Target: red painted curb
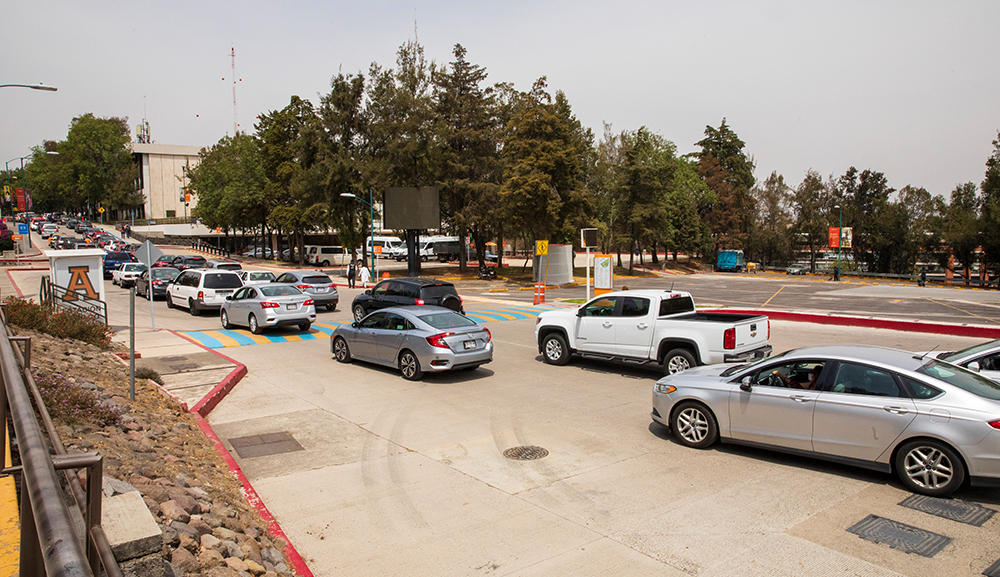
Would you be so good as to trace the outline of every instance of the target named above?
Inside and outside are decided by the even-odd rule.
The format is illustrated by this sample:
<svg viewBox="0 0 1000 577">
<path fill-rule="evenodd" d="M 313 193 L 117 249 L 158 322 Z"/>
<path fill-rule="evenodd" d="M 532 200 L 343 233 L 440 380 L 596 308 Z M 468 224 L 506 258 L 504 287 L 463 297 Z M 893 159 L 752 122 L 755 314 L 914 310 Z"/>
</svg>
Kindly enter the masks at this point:
<svg viewBox="0 0 1000 577">
<path fill-rule="evenodd" d="M 249 504 L 255 508 L 267 525 L 269 534 L 284 541 L 286 545 L 283 552 L 291 563 L 295 572 L 304 577 L 313 577 L 313 574 L 256 492 L 232 456 L 207 422 L 200 414 L 195 413 L 199 426 L 204 434 L 212 441 L 215 448 L 226 462 L 232 475 L 242 484 L 244 496 Z"/>
<path fill-rule="evenodd" d="M 23 294 L 19 287 L 10 274 L 10 270 L 5 270 L 6 274 L 12 285 L 15 289 L 19 298 L 23 298 Z"/>
<path fill-rule="evenodd" d="M 944 334 L 949 335 L 995 339 L 1000 338 L 1000 327 L 995 328 L 981 325 L 972 325 L 964 324 L 960 325 L 913 321 L 896 320 L 872 317 L 858 317 L 831 315 L 826 315 L 818 313 L 800 313 L 783 311 L 741 309 L 730 309 L 715 309 L 705 312 L 718 312 L 765 315 L 774 320 L 782 320 L 820 324 L 874 328 L 924 333 Z"/>
<path fill-rule="evenodd" d="M 164 329 L 171 333 L 184 339 L 232 363 L 237 366 L 225 378 L 196 404 L 190 411 L 196 413 L 204 419 L 225 397 L 248 372 L 245 365 L 202 344 L 170 329 Z"/>
</svg>

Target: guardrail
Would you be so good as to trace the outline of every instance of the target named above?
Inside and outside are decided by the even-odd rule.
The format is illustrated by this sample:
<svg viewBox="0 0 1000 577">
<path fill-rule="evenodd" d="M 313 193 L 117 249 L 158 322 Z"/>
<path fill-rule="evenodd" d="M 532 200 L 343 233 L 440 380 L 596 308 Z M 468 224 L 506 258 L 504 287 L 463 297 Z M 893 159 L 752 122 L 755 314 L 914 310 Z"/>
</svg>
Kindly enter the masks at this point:
<svg viewBox="0 0 1000 577">
<path fill-rule="evenodd" d="M 219 256 L 222 256 L 226 258 L 231 258 L 231 251 L 223 247 L 218 247 L 200 240 L 192 242 L 192 248 L 200 251 Z"/>
<path fill-rule="evenodd" d="M 0 424 L 8 431 L 8 423 L 13 426 L 21 465 L 6 467 L 1 473 L 20 475 L 20 547 L 19 576 L 80 577 L 101 575 L 102 567 L 107 577 L 122 577 L 101 524 L 102 477 L 102 456 L 96 453 L 67 454 L 42 400 L 30 371 L 31 338 L 10 336 L 7 321 L 7 306 L 0 303 L 0 369 L 4 384 L 0 391 Z M 77 534 L 73 518 L 56 473 L 62 470 L 74 498 L 85 519 L 84 538 Z M 30 399 L 33 398 L 55 454 L 50 454 Z M 76 473 L 78 469 L 86 469 L 87 488 L 83 488 Z M 23 349 L 14 346 L 14 341 L 23 345 Z"/>
<path fill-rule="evenodd" d="M 41 303 L 45 303 L 55 309 L 82 313 L 102 322 L 107 326 L 107 306 L 105 302 L 99 299 L 95 299 L 79 292 L 60 287 L 51 282 L 48 276 L 44 275 L 41 279 L 39 293 L 39 299 Z"/>
</svg>

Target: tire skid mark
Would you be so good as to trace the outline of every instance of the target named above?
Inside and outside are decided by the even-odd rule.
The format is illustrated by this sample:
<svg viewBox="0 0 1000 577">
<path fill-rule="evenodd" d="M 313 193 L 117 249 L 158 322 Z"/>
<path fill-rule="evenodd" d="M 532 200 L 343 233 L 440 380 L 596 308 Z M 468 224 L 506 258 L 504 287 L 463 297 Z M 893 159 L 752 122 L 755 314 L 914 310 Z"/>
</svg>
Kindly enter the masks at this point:
<svg viewBox="0 0 1000 577">
<path fill-rule="evenodd" d="M 391 518 L 382 507 L 383 493 L 379 480 L 378 461 L 381 457 L 378 453 L 376 443 L 384 441 L 378 433 L 382 428 L 388 416 L 388 409 L 383 409 L 369 428 L 365 433 L 365 439 L 362 447 L 360 468 L 367 506 L 366 510 L 373 526 L 386 530 L 391 529 Z"/>
<path fill-rule="evenodd" d="M 406 406 L 399 414 L 395 421 L 386 446 L 386 461 L 388 468 L 388 475 L 394 487 L 393 494 L 398 505 L 412 526 L 421 527 L 427 527 L 428 523 L 406 490 L 406 479 L 400 466 L 399 457 L 402 453 L 393 449 L 406 447 L 401 443 L 405 426 L 408 422 L 413 409 L 412 406 Z"/>
</svg>

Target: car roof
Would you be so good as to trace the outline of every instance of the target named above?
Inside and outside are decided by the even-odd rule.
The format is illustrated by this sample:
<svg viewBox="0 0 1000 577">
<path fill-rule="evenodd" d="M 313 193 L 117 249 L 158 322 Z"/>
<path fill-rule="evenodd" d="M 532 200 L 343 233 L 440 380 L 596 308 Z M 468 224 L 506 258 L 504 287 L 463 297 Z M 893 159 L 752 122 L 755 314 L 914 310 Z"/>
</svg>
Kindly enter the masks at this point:
<svg viewBox="0 0 1000 577">
<path fill-rule="evenodd" d="M 906 351 L 885 347 L 870 345 L 837 344 L 805 347 L 791 350 L 782 357 L 788 359 L 817 357 L 866 362 L 896 367 L 901 369 L 913 371 L 920 367 L 932 357 L 928 355 L 922 356 Z"/>
<path fill-rule="evenodd" d="M 435 285 L 453 286 L 453 283 L 424 277 L 402 277 L 398 278 L 391 278 L 385 280 L 404 282 L 421 286 L 437 286 Z"/>
</svg>

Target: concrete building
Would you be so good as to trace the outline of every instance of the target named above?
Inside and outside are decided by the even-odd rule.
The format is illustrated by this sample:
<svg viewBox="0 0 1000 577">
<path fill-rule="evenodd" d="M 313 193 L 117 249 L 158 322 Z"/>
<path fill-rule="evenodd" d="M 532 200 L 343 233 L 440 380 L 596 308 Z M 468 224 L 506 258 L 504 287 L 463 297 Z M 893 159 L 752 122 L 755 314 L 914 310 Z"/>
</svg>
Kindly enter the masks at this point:
<svg viewBox="0 0 1000 577">
<path fill-rule="evenodd" d="M 199 163 L 198 153 L 201 147 L 191 146 L 136 143 L 131 143 L 133 153 L 138 159 L 140 167 L 140 185 L 145 201 L 145 219 L 181 218 L 191 215 L 191 211 L 198 203 L 193 195 L 187 207 L 181 197 L 181 189 L 188 184 L 186 171 Z"/>
</svg>

